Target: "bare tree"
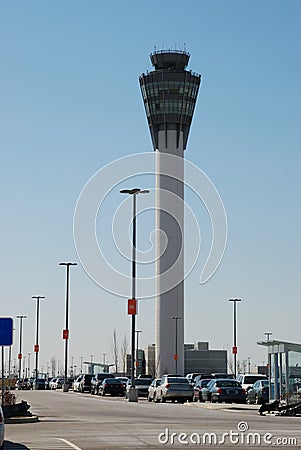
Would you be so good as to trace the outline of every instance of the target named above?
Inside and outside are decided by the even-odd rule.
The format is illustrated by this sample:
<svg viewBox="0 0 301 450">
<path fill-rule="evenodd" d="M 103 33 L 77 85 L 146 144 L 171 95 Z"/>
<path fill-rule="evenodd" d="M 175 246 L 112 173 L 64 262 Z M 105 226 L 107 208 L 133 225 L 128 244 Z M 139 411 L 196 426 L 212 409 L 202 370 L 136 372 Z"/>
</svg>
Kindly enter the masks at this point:
<svg viewBox="0 0 301 450">
<path fill-rule="evenodd" d="M 156 378 L 158 374 L 159 368 L 159 357 L 157 361 L 155 360 L 157 359 L 150 359 L 148 360 L 147 373 L 153 377 L 154 378 Z M 167 374 L 167 369 L 165 371 Z"/>
<path fill-rule="evenodd" d="M 241 373 L 245 373 L 246 371 L 246 362 L 245 360 L 241 362 L 240 360 L 237 360 L 237 374 Z M 228 359 L 228 369 L 229 373 L 234 374 L 235 372 L 234 364 L 232 360 L 230 359 Z"/>
<path fill-rule="evenodd" d="M 116 328 L 115 330 L 114 328 L 112 341 L 111 345 L 111 349 L 114 363 L 115 367 L 115 372 L 118 373 L 119 369 L 119 348 L 117 335 Z"/>
<path fill-rule="evenodd" d="M 126 365 L 128 349 L 128 343 L 127 336 L 125 333 L 124 338 L 121 347 L 121 351 L 122 367 L 122 371 L 125 376 L 126 373 Z"/>
</svg>

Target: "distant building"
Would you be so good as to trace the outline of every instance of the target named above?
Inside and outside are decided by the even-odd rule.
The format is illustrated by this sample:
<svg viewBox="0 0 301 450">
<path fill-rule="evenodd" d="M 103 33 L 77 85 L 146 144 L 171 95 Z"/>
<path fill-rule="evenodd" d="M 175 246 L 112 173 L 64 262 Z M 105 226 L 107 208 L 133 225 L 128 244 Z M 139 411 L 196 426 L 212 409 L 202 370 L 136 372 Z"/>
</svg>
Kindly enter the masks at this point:
<svg viewBox="0 0 301 450">
<path fill-rule="evenodd" d="M 197 372 L 202 373 L 205 375 L 209 375 L 212 373 L 227 373 L 227 350 L 209 350 L 209 342 L 196 342 L 192 349 L 190 343 L 189 348 L 185 349 L 186 345 L 184 347 L 184 370 L 185 374 L 193 372 Z"/>
<path fill-rule="evenodd" d="M 258 374 L 260 374 L 268 376 L 269 372 L 268 367 L 267 365 L 259 365 L 261 366 L 257 366 L 257 370 Z"/>
<path fill-rule="evenodd" d="M 194 344 L 184 344 L 184 373 L 198 372 L 208 376 L 212 373 L 227 373 L 227 350 L 209 350 L 209 342 L 197 342 Z M 155 377 L 158 372 L 158 365 L 155 360 L 155 343 L 146 347 L 145 352 L 145 366 L 148 373 Z"/>
<path fill-rule="evenodd" d="M 144 374 L 146 370 L 145 353 L 143 349 L 137 349 L 135 353 L 136 358 L 134 366 L 135 366 L 135 370 L 134 373 L 135 377 L 139 376 L 140 374 Z M 131 375 L 131 354 L 127 354 L 126 363 L 126 375 L 129 376 Z"/>
</svg>

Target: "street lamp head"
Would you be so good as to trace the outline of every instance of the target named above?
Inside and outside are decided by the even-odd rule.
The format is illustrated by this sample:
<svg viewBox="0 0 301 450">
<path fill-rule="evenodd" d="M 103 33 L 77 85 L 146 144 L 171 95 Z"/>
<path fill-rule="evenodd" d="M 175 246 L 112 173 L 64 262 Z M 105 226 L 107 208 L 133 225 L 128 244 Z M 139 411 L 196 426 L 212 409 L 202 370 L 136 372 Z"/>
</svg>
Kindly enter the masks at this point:
<svg viewBox="0 0 301 450">
<path fill-rule="evenodd" d="M 61 266 L 76 266 L 77 264 L 78 263 L 66 262 L 62 262 L 58 264 Z"/>
<path fill-rule="evenodd" d="M 175 319 L 177 320 L 183 318 L 180 316 L 173 316 L 170 318 Z"/>
<path fill-rule="evenodd" d="M 120 190 L 120 193 L 125 194 L 135 195 L 140 194 L 146 194 L 150 192 L 149 190 L 142 190 L 139 188 L 135 188 L 131 189 L 126 189 Z"/>
<path fill-rule="evenodd" d="M 25 315 L 17 315 L 16 318 L 21 318 L 19 319 L 27 318 L 27 316 Z"/>
<path fill-rule="evenodd" d="M 243 300 L 239 299 L 230 299 L 227 301 L 234 302 L 239 302 Z"/>
<path fill-rule="evenodd" d="M 32 296 L 33 299 L 45 299 L 45 296 Z"/>
</svg>

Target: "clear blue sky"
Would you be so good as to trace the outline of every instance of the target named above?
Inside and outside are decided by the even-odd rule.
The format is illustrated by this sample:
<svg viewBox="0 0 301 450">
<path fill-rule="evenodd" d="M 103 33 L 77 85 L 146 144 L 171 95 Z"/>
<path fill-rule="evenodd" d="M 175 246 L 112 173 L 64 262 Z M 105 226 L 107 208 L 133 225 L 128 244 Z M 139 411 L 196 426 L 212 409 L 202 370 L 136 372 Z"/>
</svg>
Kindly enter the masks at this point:
<svg viewBox="0 0 301 450">
<path fill-rule="evenodd" d="M 261 364 L 266 358 L 265 351 L 255 344 L 270 330 L 277 339 L 300 342 L 300 49 L 301 1 L 211 1 L 192 0 L 188 3 L 177 1 L 66 1 L 2 1 L 0 5 L 0 28 L 1 56 L 0 89 L 1 207 L 1 301 L 0 316 L 28 315 L 24 325 L 23 353 L 33 352 L 35 333 L 35 304 L 31 297 L 38 294 L 46 297 L 41 306 L 40 359 L 45 368 L 51 357 L 63 361 L 63 343 L 60 332 L 64 328 L 65 272 L 57 263 L 67 260 L 77 261 L 72 232 L 74 208 L 83 186 L 96 171 L 112 161 L 137 152 L 152 151 L 138 80 L 139 74 L 151 69 L 149 55 L 154 49 L 185 48 L 191 53 L 190 69 L 202 74 L 202 82 L 185 157 L 201 168 L 216 185 L 226 208 L 229 228 L 227 249 L 221 265 L 213 278 L 201 287 L 198 280 L 210 241 L 205 232 L 200 260 L 186 282 L 185 342 L 209 341 L 211 348 L 231 349 L 232 343 L 232 305 L 227 302 L 228 298 L 243 298 L 238 310 L 239 360 L 251 357 L 251 364 Z M 79 358 L 101 360 L 106 352 L 108 362 L 112 362 L 110 344 L 115 327 L 120 341 L 130 330 L 130 320 L 126 313 L 126 303 L 97 287 L 80 266 L 71 272 L 70 352 L 79 366 Z M 141 347 L 154 342 L 154 300 L 147 300 L 140 306 L 138 324 Z M 117 209 L 123 199 L 116 193 L 111 204 Z M 201 206 L 191 197 L 191 207 L 197 214 Z M 13 354 L 18 354 L 18 321 Z"/>
</svg>

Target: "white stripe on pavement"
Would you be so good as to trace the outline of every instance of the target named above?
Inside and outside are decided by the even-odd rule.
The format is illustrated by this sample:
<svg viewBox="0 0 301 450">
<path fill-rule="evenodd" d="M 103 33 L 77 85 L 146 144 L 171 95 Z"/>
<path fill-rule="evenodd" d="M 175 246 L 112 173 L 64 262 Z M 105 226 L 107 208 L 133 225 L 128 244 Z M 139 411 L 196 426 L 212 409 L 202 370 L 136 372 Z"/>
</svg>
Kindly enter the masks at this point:
<svg viewBox="0 0 301 450">
<path fill-rule="evenodd" d="M 71 442 L 65 439 L 61 438 L 55 438 L 65 443 L 75 450 L 83 450 Z"/>
</svg>

